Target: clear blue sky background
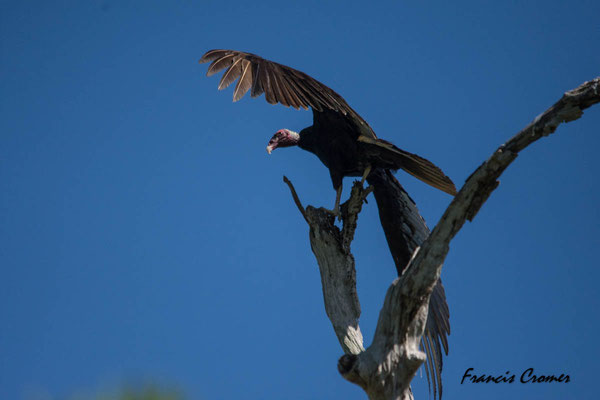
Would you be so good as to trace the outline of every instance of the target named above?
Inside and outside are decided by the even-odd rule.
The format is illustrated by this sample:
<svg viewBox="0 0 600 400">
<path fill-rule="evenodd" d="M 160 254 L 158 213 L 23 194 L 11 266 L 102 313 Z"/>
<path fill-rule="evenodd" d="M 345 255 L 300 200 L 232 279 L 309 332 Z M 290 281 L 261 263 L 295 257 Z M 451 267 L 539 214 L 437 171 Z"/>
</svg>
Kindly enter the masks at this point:
<svg viewBox="0 0 600 400">
<path fill-rule="evenodd" d="M 123 382 L 149 380 L 180 388 L 191 399 L 364 399 L 363 391 L 339 377 L 335 364 L 342 353 L 324 312 L 318 270 L 309 246 L 307 229 L 281 179 L 284 174 L 292 179 L 304 203 L 331 207 L 334 199 L 328 172 L 315 156 L 297 149 L 278 150 L 270 157 L 264 150 L 269 137 L 280 128 L 300 129 L 311 124 L 312 114 L 269 105 L 261 98 L 231 103 L 231 90 L 217 92 L 218 78 L 205 78 L 206 66 L 196 64 L 203 52 L 216 47 L 250 51 L 306 72 L 337 90 L 369 122 L 379 136 L 437 163 L 459 186 L 490 153 L 557 100 L 564 92 L 600 74 L 600 5 L 597 1 L 483 2 L 387 2 L 368 6 L 363 2 L 247 2 L 221 1 L 133 2 L 127 1 L 1 2 L 0 13 L 0 399 L 56 399 L 118 386 Z M 593 399 L 598 379 L 600 308 L 598 249 L 600 242 L 598 171 L 600 110 L 598 106 L 525 151 L 502 177 L 502 182 L 476 218 L 454 240 L 442 274 L 452 315 L 451 353 L 444 363 L 444 398 Z M 375 202 L 370 202 L 361 216 L 354 246 L 366 344 L 370 343 L 384 293 L 396 274 L 378 219 Z M 570 384 L 459 384 L 468 367 L 487 374 L 520 373 L 530 366 L 542 374 L 570 374 Z M 398 176 L 432 227 L 451 199 L 400 171 Z M 414 379 L 414 390 L 418 399 L 428 398 L 425 376 Z"/>
</svg>

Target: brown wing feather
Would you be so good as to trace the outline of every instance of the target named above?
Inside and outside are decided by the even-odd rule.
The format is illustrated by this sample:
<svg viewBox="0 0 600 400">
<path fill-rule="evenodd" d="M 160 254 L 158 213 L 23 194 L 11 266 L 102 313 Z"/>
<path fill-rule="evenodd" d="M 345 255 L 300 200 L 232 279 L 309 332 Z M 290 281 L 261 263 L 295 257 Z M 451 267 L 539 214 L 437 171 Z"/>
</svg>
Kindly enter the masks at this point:
<svg viewBox="0 0 600 400">
<path fill-rule="evenodd" d="M 314 104 L 310 100 L 310 99 L 296 82 L 286 74 L 283 77 L 286 81 L 290 88 L 295 94 L 298 99 L 298 105 L 306 110 L 309 106 L 314 108 Z"/>
<path fill-rule="evenodd" d="M 210 66 L 207 71 L 207 76 L 211 76 L 225 68 L 231 65 L 235 56 L 233 54 L 229 54 L 219 59 L 210 65 Z"/>
<path fill-rule="evenodd" d="M 245 94 L 250 88 L 252 84 L 252 64 L 247 61 L 242 61 L 242 70 L 240 78 L 235 88 L 233 96 L 233 100 L 236 101 L 242 98 Z"/>
<path fill-rule="evenodd" d="M 288 80 L 285 74 L 282 74 L 281 77 L 280 77 L 286 86 L 289 95 L 290 95 L 294 102 L 294 106 L 297 110 L 298 109 L 304 105 L 304 101 L 301 94 L 298 90 L 294 85 L 293 83 Z"/>
<path fill-rule="evenodd" d="M 262 86 L 261 81 L 262 68 L 260 64 L 254 64 L 253 69 L 253 75 L 252 79 L 253 79 L 251 91 L 251 97 L 256 97 L 260 95 L 264 92 L 264 90 Z"/>
<path fill-rule="evenodd" d="M 282 92 L 290 106 L 298 110 L 299 106 L 296 102 L 296 98 L 292 95 L 292 90 L 287 82 L 284 78 L 285 75 L 281 69 L 276 67 L 277 71 L 274 75 L 282 91 Z"/>
<path fill-rule="evenodd" d="M 275 97 L 279 103 L 287 107 L 290 105 L 284 95 L 283 90 L 278 80 L 278 75 L 272 70 L 274 69 L 272 65 L 269 65 L 267 70 Z"/>
<path fill-rule="evenodd" d="M 273 87 L 272 78 L 269 73 L 267 65 L 262 64 L 261 67 L 262 71 L 260 76 L 261 80 L 261 85 L 265 94 L 266 101 L 271 104 L 277 104 L 278 100 L 277 101 L 276 93 Z"/>
<path fill-rule="evenodd" d="M 242 59 L 252 64 L 252 70 L 257 71 L 252 76 L 252 95 L 257 96 L 265 92 L 268 102 L 278 102 L 287 106 L 294 106 L 306 108 L 313 106 L 326 107 L 346 114 L 350 109 L 342 98 L 329 88 L 305 74 L 291 68 L 262 58 L 253 54 L 230 50 L 210 50 L 198 61 L 202 63 L 212 61 L 207 73 L 211 75 L 230 65 L 230 69 L 225 73 L 219 88 L 225 88 L 233 77 L 237 78 L 241 73 L 235 65 Z M 303 88 L 302 93 L 297 88 Z M 294 85 L 288 82 L 293 81 Z"/>
<path fill-rule="evenodd" d="M 224 89 L 236 80 L 241 74 L 241 59 L 235 59 L 232 63 L 228 70 L 224 73 L 218 87 L 218 91 Z"/>
<path fill-rule="evenodd" d="M 209 51 L 205 53 L 199 62 L 202 63 L 212 61 L 218 58 L 220 58 L 228 54 L 233 54 L 236 52 L 229 50 L 214 49 Z"/>
<path fill-rule="evenodd" d="M 264 93 L 266 101 L 272 104 L 278 103 L 296 108 L 312 108 L 315 119 L 320 118 L 319 113 L 325 110 L 332 110 L 349 119 L 363 135 L 374 138 L 375 134 L 365 121 L 351 108 L 341 96 L 331 89 L 303 72 L 294 69 L 262 58 L 254 54 L 231 50 L 222 50 L 218 49 L 207 51 L 199 61 L 200 63 L 211 62 L 206 75 L 212 75 L 225 68 L 230 67 L 224 74 L 219 84 L 219 89 L 224 89 L 237 79 L 241 78 L 234 91 L 233 101 L 238 101 L 249 89 L 253 98 Z M 250 68 L 245 64 L 250 62 Z M 251 72 L 249 75 L 243 71 Z"/>
</svg>

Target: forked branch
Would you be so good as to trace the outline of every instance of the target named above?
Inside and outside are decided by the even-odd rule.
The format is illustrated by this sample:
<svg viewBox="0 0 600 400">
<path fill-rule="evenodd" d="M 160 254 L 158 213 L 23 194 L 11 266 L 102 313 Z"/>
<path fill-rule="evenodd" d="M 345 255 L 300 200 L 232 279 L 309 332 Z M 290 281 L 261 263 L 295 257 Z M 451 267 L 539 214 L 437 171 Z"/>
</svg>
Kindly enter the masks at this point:
<svg viewBox="0 0 600 400">
<path fill-rule="evenodd" d="M 352 189 L 350 199 L 341 206 L 343 226 L 341 230 L 335 225 L 335 217 L 326 209 L 309 206 L 304 210 L 292 184 L 285 176 L 284 181 L 288 184 L 296 205 L 309 225 L 310 229 L 309 235 L 312 250 L 318 262 L 320 271 L 326 312 L 332 324 L 341 346 L 346 354 L 358 354 L 364 350 L 362 334 L 358 322 L 361 311 L 356 288 L 356 278 L 355 263 L 350 247 L 357 226 L 356 222 L 366 196 L 372 191 L 371 187 L 364 189 L 360 183 L 356 182 Z"/>
<path fill-rule="evenodd" d="M 356 291 L 356 276 L 350 246 L 356 227 L 356 221 L 366 195 L 361 185 L 355 185 L 347 205 L 348 214 L 343 215 L 344 227 L 341 231 L 336 227 L 330 214 L 309 206 L 303 214 L 309 224 L 311 247 L 320 267 L 326 310 L 346 355 L 339 360 L 338 369 L 346 379 L 360 385 L 367 393 L 370 399 L 412 399 L 410 383 L 419 367 L 425 359 L 424 353 L 419 350 L 419 343 L 423 334 L 431 292 L 440 275 L 443 262 L 449 250 L 449 243 L 467 220 L 472 221 L 482 206 L 499 184 L 497 180 L 522 150 L 537 140 L 554 132 L 559 124 L 581 118 L 584 110 L 600 101 L 600 78 L 596 78 L 567 93 L 555 104 L 536 118 L 524 129 L 496 150 L 489 159 L 473 172 L 447 209 L 429 237 L 415 253 L 403 275 L 395 280 L 388 290 L 379 318 L 373 343 L 364 351 L 358 322 L 360 307 Z"/>
</svg>

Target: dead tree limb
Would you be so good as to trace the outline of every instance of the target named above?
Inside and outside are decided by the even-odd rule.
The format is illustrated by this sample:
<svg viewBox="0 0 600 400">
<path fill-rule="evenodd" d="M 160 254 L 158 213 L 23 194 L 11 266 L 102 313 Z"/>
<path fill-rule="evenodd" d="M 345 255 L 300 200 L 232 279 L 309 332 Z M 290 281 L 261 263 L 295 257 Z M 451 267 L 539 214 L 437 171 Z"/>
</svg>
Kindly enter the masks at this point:
<svg viewBox="0 0 600 400">
<path fill-rule="evenodd" d="M 600 101 L 600 78 L 596 78 L 567 93 L 555 104 L 532 121 L 528 126 L 499 148 L 469 177 L 421 248 L 416 250 L 403 275 L 396 279 L 388 289 L 379 318 L 373 343 L 364 351 L 359 325 L 360 306 L 356 292 L 356 279 L 354 259 L 350 251 L 350 246 L 356 227 L 356 220 L 368 191 L 362 190 L 362 186 L 355 184 L 350 198 L 344 206 L 342 231 L 336 227 L 332 216 L 325 211 L 308 206 L 303 214 L 309 224 L 311 247 L 320 267 L 326 311 L 346 355 L 340 358 L 337 369 L 348 380 L 361 386 L 371 399 L 412 399 L 410 383 L 426 356 L 419 348 L 427 316 L 430 295 L 440 275 L 443 262 L 449 250 L 449 243 L 467 220 L 471 221 L 499 183 L 497 179 L 523 149 L 537 140 L 554 132 L 560 123 L 574 121 L 582 116 L 585 109 Z M 302 207 L 295 194 L 296 203 L 302 212 Z"/>
<path fill-rule="evenodd" d="M 362 207 L 363 201 L 373 188 L 363 189 L 362 185 L 356 181 L 349 200 L 341 206 L 342 216 L 344 223 L 341 231 L 335 224 L 334 216 L 328 211 L 322 208 L 315 208 L 309 205 L 305 211 L 291 183 L 284 175 L 284 181 L 288 184 L 295 202 L 310 227 L 310 241 L 312 250 L 318 261 L 321 277 L 326 312 L 332 324 L 341 346 L 346 354 L 358 354 L 364 351 L 362 334 L 358 324 L 361 311 L 356 288 L 356 274 L 354 258 L 350 251 L 350 247 L 357 225 L 357 219 Z"/>
</svg>

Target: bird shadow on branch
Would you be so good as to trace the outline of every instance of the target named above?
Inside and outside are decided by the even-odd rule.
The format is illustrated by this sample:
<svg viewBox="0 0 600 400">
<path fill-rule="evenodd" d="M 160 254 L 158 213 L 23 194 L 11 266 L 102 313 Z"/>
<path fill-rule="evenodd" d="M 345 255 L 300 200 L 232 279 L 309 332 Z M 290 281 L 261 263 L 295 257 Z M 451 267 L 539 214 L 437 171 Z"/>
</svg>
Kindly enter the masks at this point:
<svg viewBox="0 0 600 400">
<path fill-rule="evenodd" d="M 478 168 L 468 178 L 422 246 L 417 248 L 402 275 L 394 280 L 388 290 L 381 310 L 372 344 L 365 349 L 358 321 L 361 313 L 356 287 L 355 261 L 350 249 L 362 205 L 373 187 L 364 189 L 360 182 L 355 182 L 349 200 L 342 205 L 342 229 L 336 227 L 334 217 L 324 208 L 303 207 L 291 182 L 284 176 L 284 182 L 288 184 L 297 207 L 308 224 L 311 247 L 319 266 L 326 312 L 345 354 L 339 359 L 338 369 L 344 378 L 362 387 L 371 399 L 413 399 L 410 383 L 426 357 L 419 347 L 427 317 L 430 295 L 440 275 L 443 262 L 449 250 L 449 244 L 467 220 L 472 221 L 499 183 L 498 178 L 517 157 L 520 151 L 541 138 L 554 132 L 561 123 L 575 120 L 581 117 L 585 109 L 600 101 L 600 78 L 595 78 L 564 94 L 560 100 L 533 120 L 529 125 L 500 147 Z"/>
</svg>

